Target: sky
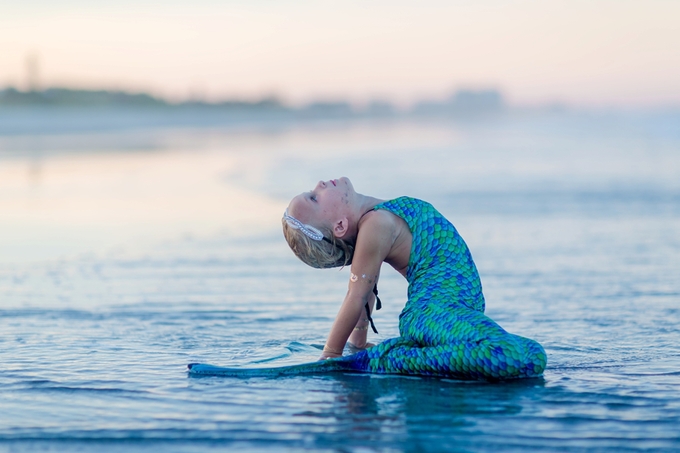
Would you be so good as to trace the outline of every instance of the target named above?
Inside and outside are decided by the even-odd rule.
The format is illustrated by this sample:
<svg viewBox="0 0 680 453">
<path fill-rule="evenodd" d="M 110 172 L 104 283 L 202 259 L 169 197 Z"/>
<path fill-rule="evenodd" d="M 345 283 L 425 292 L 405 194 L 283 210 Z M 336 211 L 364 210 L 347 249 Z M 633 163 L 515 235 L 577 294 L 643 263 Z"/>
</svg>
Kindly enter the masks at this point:
<svg viewBox="0 0 680 453">
<path fill-rule="evenodd" d="M 403 1 L 253 0 L 245 1 L 223 0 L 166 1 L 152 0 L 59 0 L 0 0 L 0 86 L 28 87 L 28 61 L 33 61 L 33 73 L 40 87 L 58 86 L 145 91 L 174 100 L 193 98 L 216 100 L 231 98 L 252 99 L 274 95 L 293 105 L 318 100 L 348 100 L 358 105 L 373 100 L 389 100 L 405 106 L 419 99 L 441 99 L 459 89 L 499 89 L 510 102 L 517 105 L 563 104 L 598 107 L 664 107 L 680 105 L 680 0 L 493 0 Z"/>
</svg>

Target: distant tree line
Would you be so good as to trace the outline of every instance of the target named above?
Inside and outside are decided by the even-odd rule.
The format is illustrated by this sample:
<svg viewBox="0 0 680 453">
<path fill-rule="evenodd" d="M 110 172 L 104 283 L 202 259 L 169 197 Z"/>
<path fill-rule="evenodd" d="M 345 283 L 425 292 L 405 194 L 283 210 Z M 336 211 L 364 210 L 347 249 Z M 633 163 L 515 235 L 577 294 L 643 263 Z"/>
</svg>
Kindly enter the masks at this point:
<svg viewBox="0 0 680 453">
<path fill-rule="evenodd" d="M 300 108 L 294 108 L 286 106 L 276 98 L 269 97 L 254 101 L 232 100 L 217 102 L 210 102 L 198 100 L 191 100 L 174 103 L 146 93 L 133 93 L 111 90 L 92 90 L 61 88 L 49 88 L 42 90 L 21 91 L 11 86 L 0 91 L 0 107 L 25 106 L 47 106 L 155 108 L 207 108 L 246 111 L 269 111 L 288 112 L 310 116 L 333 117 L 345 117 L 358 115 L 375 116 L 394 116 L 398 111 L 391 103 L 384 101 L 374 101 L 359 110 L 347 102 L 314 102 Z M 435 115 L 482 114 L 499 112 L 506 108 L 501 92 L 494 90 L 475 91 L 471 90 L 459 90 L 447 99 L 441 100 L 427 100 L 418 102 L 407 112 L 402 113 L 422 116 Z"/>
<path fill-rule="evenodd" d="M 177 103 L 173 103 L 146 93 L 131 93 L 123 91 L 105 90 L 91 90 L 60 88 L 50 88 L 42 90 L 21 91 L 11 86 L 0 91 L 0 105 L 8 106 L 31 105 L 54 106 L 118 106 L 151 107 L 194 106 L 219 107 L 231 107 L 246 108 L 250 107 L 269 108 L 282 108 L 281 102 L 273 98 L 267 98 L 253 102 L 243 101 L 228 101 L 212 103 L 194 100 Z"/>
</svg>

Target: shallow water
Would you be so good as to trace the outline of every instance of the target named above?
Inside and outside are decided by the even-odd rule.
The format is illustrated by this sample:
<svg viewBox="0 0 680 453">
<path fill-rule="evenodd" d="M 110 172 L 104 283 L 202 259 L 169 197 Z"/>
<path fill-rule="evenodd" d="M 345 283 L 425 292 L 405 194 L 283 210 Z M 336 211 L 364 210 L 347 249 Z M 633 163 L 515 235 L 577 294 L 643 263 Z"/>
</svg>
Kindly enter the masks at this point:
<svg viewBox="0 0 680 453">
<path fill-rule="evenodd" d="M 519 115 L 474 122 L 397 120 L 301 124 L 243 131 L 223 128 L 147 129 L 0 138 L 0 300 L 0 451 L 133 451 L 157 448 L 169 451 L 210 451 L 228 447 L 248 451 L 672 451 L 680 449 L 680 132 L 678 114 L 564 113 L 547 115 Z M 359 191 L 386 198 L 407 194 L 429 200 L 452 221 L 470 246 L 482 279 L 489 315 L 508 330 L 542 342 L 550 359 L 543 379 L 490 384 L 437 379 L 341 374 L 263 379 L 189 378 L 186 363 L 204 362 L 228 366 L 296 363 L 315 360 L 344 294 L 348 271 L 309 270 L 288 251 L 279 231 L 280 215 L 290 197 L 322 179 L 348 175 Z M 397 335 L 397 317 L 405 302 L 406 284 L 394 271 L 383 269 L 380 289 L 385 308 L 377 313 L 378 341 Z"/>
</svg>

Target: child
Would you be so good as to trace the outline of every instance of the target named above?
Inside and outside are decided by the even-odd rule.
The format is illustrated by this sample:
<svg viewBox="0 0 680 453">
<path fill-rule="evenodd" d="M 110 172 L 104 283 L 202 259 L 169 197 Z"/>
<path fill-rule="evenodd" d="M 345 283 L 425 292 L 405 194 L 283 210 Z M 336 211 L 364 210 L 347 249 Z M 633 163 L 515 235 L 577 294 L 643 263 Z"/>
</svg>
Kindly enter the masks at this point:
<svg viewBox="0 0 680 453">
<path fill-rule="evenodd" d="M 385 201 L 356 193 L 349 179 L 344 177 L 336 180 L 320 181 L 312 191 L 294 197 L 282 219 L 284 235 L 293 252 L 305 263 L 317 269 L 351 265 L 349 288 L 326 342 L 321 359 L 341 358 L 346 342 L 360 349 L 369 347 L 340 360 L 351 364 L 351 369 L 367 372 L 446 376 L 467 379 L 497 379 L 540 376 L 548 360 L 541 345 L 532 340 L 508 333 L 484 314 L 485 302 L 478 273 L 467 246 L 452 224 L 426 202 L 406 197 Z M 370 315 L 377 296 L 377 283 L 382 262 L 388 263 L 408 280 L 408 300 L 399 318 L 400 337 L 387 340 L 376 346 L 366 344 L 369 323 L 375 329 Z"/>
</svg>

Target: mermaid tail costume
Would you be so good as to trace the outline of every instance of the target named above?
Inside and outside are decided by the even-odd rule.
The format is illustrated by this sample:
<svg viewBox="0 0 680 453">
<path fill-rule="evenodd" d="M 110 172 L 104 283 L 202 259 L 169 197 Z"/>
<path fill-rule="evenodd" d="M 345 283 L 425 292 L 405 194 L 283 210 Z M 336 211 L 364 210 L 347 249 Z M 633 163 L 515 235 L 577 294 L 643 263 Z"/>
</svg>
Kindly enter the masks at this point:
<svg viewBox="0 0 680 453">
<path fill-rule="evenodd" d="M 353 370 L 374 373 L 443 376 L 465 379 L 502 379 L 540 376 L 548 361 L 544 349 L 536 341 L 508 333 L 484 314 L 485 302 L 478 273 L 467 246 L 452 224 L 428 203 L 414 198 L 402 197 L 378 205 L 373 209 L 384 209 L 405 220 L 413 236 L 411 254 L 407 271 L 408 300 L 399 320 L 400 337 L 387 340 L 375 346 L 338 360 L 347 362 Z"/>
<path fill-rule="evenodd" d="M 197 364 L 189 365 L 190 373 L 231 376 L 270 376 L 347 370 L 370 373 L 437 376 L 468 380 L 475 379 L 494 380 L 541 376 L 548 360 L 544 349 L 536 341 L 509 333 L 484 314 L 485 302 L 478 273 L 467 246 L 452 224 L 428 203 L 414 198 L 402 197 L 376 205 L 375 209 L 384 209 L 404 219 L 412 234 L 412 248 L 407 271 L 408 299 L 399 321 L 400 337 L 389 339 L 375 346 L 348 356 L 312 363 L 278 368 L 258 369 L 223 368 Z"/>
</svg>

